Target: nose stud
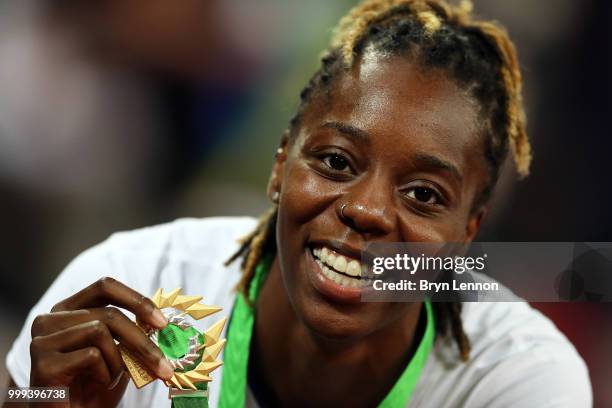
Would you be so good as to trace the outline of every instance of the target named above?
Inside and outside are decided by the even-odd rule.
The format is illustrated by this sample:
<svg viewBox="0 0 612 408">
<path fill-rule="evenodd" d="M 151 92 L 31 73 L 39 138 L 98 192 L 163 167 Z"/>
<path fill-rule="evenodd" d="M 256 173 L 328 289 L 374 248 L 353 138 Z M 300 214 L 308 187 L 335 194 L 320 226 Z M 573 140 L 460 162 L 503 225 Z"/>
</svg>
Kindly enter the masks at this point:
<svg viewBox="0 0 612 408">
<path fill-rule="evenodd" d="M 347 205 L 345 202 L 341 207 L 340 212 L 342 218 L 346 218 L 344 214 L 344 210 Z"/>
</svg>

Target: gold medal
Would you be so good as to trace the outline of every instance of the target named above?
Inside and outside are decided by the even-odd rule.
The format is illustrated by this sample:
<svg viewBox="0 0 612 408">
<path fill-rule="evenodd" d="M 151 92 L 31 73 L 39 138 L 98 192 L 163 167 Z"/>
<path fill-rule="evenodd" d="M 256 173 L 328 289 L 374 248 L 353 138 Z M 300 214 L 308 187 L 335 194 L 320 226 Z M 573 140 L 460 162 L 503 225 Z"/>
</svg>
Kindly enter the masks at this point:
<svg viewBox="0 0 612 408">
<path fill-rule="evenodd" d="M 190 319 L 198 320 L 220 311 L 220 307 L 202 304 L 202 296 L 195 296 L 181 295 L 181 288 L 177 288 L 165 294 L 162 289 L 158 289 L 151 299 L 167 318 L 169 324 L 162 330 L 153 330 L 148 333 L 149 337 L 160 349 L 175 370 L 173 377 L 164 383 L 170 388 L 170 398 L 185 396 L 190 393 L 204 398 L 208 396 L 207 383 L 212 380 L 209 374 L 223 364 L 217 358 L 225 344 L 225 339 L 220 338 L 227 319 L 222 318 L 200 334 L 193 326 Z M 137 388 L 141 388 L 158 378 L 149 370 L 123 345 L 118 346 L 130 376 Z"/>
</svg>

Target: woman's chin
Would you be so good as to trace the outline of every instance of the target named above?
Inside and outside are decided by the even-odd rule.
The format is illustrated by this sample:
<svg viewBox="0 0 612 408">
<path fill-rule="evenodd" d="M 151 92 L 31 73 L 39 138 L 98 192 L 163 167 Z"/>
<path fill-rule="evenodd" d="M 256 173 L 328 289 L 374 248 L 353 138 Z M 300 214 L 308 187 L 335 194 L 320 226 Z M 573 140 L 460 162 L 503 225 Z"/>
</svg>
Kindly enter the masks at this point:
<svg viewBox="0 0 612 408">
<path fill-rule="evenodd" d="M 304 313 L 300 317 L 306 327 L 311 333 L 315 337 L 327 340 L 340 341 L 347 341 L 356 340 L 362 338 L 371 333 L 377 322 L 368 322 L 363 314 L 359 314 L 354 310 L 349 311 L 340 309 L 345 309 L 344 305 L 337 306 L 324 303 L 316 302 L 320 304 L 303 309 L 308 311 Z"/>
<path fill-rule="evenodd" d="M 297 317 L 311 334 L 318 338 L 337 341 L 349 341 L 362 338 L 373 332 L 385 320 L 384 313 L 386 308 L 380 303 L 367 303 L 361 302 L 359 289 L 342 287 L 323 276 L 320 269 L 315 262 L 310 250 L 304 252 L 304 261 L 299 271 L 285 280 L 285 289 Z"/>
</svg>

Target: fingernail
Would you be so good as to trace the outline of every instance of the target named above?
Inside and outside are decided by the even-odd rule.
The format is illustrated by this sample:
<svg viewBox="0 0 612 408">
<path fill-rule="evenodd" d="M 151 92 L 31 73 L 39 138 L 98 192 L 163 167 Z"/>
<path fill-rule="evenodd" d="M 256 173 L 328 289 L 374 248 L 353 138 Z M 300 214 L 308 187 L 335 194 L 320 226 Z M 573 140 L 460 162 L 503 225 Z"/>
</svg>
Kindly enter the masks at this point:
<svg viewBox="0 0 612 408">
<path fill-rule="evenodd" d="M 153 314 L 152 312 L 153 322 L 157 327 L 161 328 L 163 328 L 168 324 L 167 320 L 163 314 L 159 309 L 154 309 Z"/>
<path fill-rule="evenodd" d="M 115 379 L 113 381 L 108 387 L 108 390 L 111 390 L 115 388 L 120 382 L 125 372 L 126 371 L 122 369 Z"/>
<path fill-rule="evenodd" d="M 170 363 L 164 358 L 162 358 L 159 363 L 158 368 L 158 373 L 161 378 L 165 380 L 169 380 L 174 374 L 174 370 Z"/>
</svg>

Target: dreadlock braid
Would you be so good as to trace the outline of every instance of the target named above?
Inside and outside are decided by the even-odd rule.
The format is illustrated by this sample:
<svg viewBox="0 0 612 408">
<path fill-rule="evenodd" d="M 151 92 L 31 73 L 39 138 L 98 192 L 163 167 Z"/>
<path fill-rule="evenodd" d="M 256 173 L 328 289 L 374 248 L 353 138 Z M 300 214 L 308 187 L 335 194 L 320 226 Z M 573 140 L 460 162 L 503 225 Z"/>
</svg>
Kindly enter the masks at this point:
<svg viewBox="0 0 612 408">
<path fill-rule="evenodd" d="M 500 167 L 510 150 L 518 173 L 522 177 L 528 175 L 532 154 L 526 131 L 526 121 L 521 93 L 522 81 L 516 49 L 503 28 L 492 22 L 479 20 L 473 17 L 471 1 L 462 0 L 458 6 L 443 0 L 364 0 L 339 21 L 328 49 L 323 53 L 320 66 L 300 94 L 300 102 L 295 116 L 291 119 L 288 131 L 290 139 L 297 134 L 303 114 L 315 98 L 329 96 L 335 78 L 353 67 L 367 50 L 375 50 L 386 56 L 402 56 L 412 59 L 421 68 L 442 69 L 478 103 L 482 126 L 481 130 L 485 145 L 485 158 L 489 166 L 489 180 L 471 207 L 475 208 L 487 201 L 498 178 Z M 277 212 L 275 207 L 263 216 L 254 232 L 245 238 L 239 250 L 227 263 L 242 256 L 243 276 L 237 288 L 248 298 L 248 289 L 257 264 L 264 253 L 275 250 L 275 229 Z M 461 316 L 462 304 L 458 302 L 441 303 L 435 301 L 436 329 L 440 335 L 451 334 L 458 347 L 461 360 L 469 359 L 470 343 L 464 331 Z"/>
<path fill-rule="evenodd" d="M 255 268 L 265 253 L 274 253 L 276 250 L 275 236 L 274 232 L 276 224 L 277 212 L 276 205 L 261 216 L 255 230 L 241 240 L 240 249 L 225 262 L 226 267 L 238 258 L 242 256 L 242 261 L 241 266 L 243 273 L 239 282 L 237 285 L 236 290 L 244 295 L 244 298 L 249 302 L 249 287 L 255 272 Z"/>
<path fill-rule="evenodd" d="M 528 175 L 531 158 L 531 147 L 527 136 L 526 127 L 526 118 L 523 107 L 522 94 L 522 78 L 518 62 L 517 52 L 513 44 L 508 38 L 506 32 L 494 24 L 487 22 L 480 22 L 480 29 L 487 35 L 494 40 L 498 47 L 504 62 L 501 67 L 501 73 L 505 87 L 508 92 L 508 105 L 507 109 L 508 123 L 508 138 L 518 172 L 523 177 Z"/>
<path fill-rule="evenodd" d="M 432 304 L 435 316 L 436 316 L 436 332 L 440 335 L 445 336 L 449 334 L 449 330 L 458 348 L 460 357 L 462 361 L 466 361 L 469 359 L 470 349 L 470 343 L 468 338 L 463 329 L 461 314 L 462 306 L 462 302 L 433 302 Z"/>
</svg>

